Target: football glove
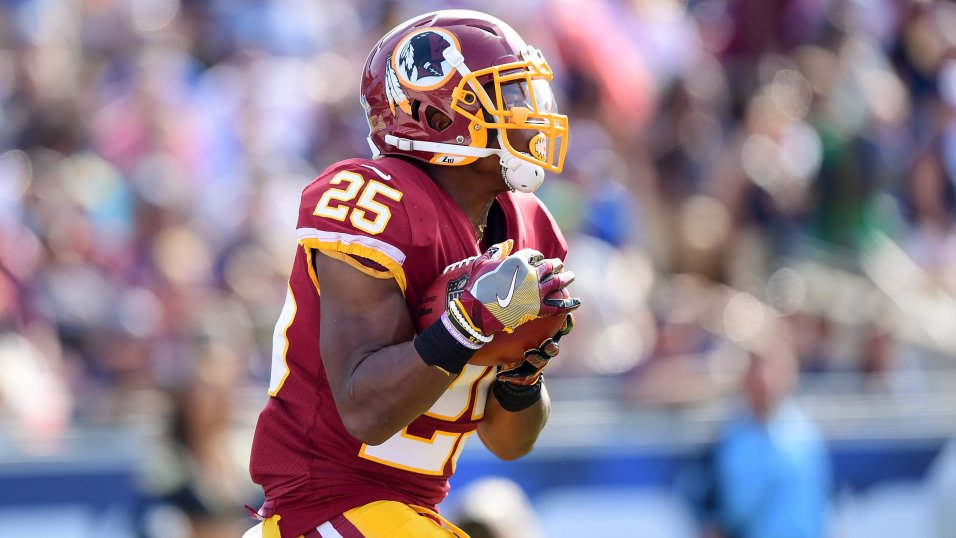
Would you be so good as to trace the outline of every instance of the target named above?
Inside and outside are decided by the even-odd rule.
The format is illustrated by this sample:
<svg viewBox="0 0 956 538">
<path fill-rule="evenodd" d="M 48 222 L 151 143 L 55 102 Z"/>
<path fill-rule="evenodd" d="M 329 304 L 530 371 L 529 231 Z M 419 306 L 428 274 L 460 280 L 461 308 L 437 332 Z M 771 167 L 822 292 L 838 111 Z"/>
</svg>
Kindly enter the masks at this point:
<svg viewBox="0 0 956 538">
<path fill-rule="evenodd" d="M 483 254 L 473 259 L 464 260 L 466 280 L 460 295 L 449 300 L 447 307 L 448 318 L 452 325 L 468 340 L 477 346 L 490 342 L 495 333 L 503 330 L 510 332 L 521 325 L 538 317 L 567 314 L 581 305 L 578 298 L 547 299 L 551 292 L 565 288 L 574 280 L 574 272 L 563 272 L 563 263 L 557 259 L 547 259 L 538 251 L 526 248 L 510 255 L 514 243 L 509 240 L 495 245 Z"/>
<path fill-rule="evenodd" d="M 525 351 L 523 360 L 503 366 L 496 375 L 497 381 L 521 386 L 531 386 L 536 384 L 540 378 L 542 371 L 553 357 L 557 356 L 560 349 L 559 342 L 562 337 L 568 334 L 574 329 L 574 315 L 568 312 L 563 326 L 554 336 L 545 340 L 539 347 Z"/>
</svg>

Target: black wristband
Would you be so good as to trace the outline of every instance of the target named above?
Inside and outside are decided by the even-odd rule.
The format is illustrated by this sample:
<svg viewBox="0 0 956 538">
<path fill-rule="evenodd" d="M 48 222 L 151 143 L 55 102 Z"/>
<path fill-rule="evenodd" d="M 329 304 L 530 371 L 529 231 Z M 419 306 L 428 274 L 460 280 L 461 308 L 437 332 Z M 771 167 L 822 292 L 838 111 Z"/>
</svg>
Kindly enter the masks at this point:
<svg viewBox="0 0 956 538">
<path fill-rule="evenodd" d="M 426 364 L 436 367 L 451 375 L 458 375 L 477 350 L 463 344 L 456 339 L 443 324 L 443 320 L 439 319 L 427 328 L 414 339 L 413 343 L 419 355 Z"/>
<path fill-rule="evenodd" d="M 537 402 L 541 399 L 541 392 L 543 384 L 543 377 L 539 377 L 536 383 L 532 385 L 518 385 L 511 383 L 500 381 L 494 381 L 492 389 L 494 394 L 499 403 L 506 411 L 513 412 L 521 411 L 529 407 Z"/>
</svg>

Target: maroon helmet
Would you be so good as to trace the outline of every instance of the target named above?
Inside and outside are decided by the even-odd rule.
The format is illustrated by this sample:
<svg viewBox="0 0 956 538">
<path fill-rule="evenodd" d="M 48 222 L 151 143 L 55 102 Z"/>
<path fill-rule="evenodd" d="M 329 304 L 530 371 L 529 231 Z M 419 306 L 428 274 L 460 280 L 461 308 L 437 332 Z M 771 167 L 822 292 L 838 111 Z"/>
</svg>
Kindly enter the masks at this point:
<svg viewBox="0 0 956 538">
<path fill-rule="evenodd" d="M 561 172 L 568 142 L 568 119 L 558 113 L 549 82 L 554 75 L 540 51 L 526 44 L 512 28 L 498 19 L 476 11 L 446 10 L 426 14 L 406 21 L 387 33 L 374 47 L 366 63 L 361 84 L 361 102 L 367 114 L 370 127 L 369 143 L 374 155 L 404 155 L 435 164 L 451 166 L 467 165 L 481 157 L 500 155 L 505 180 L 511 187 L 530 192 L 540 184 L 546 170 Z M 489 129 L 496 129 L 500 149 L 487 147 Z M 518 130 L 526 130 L 525 137 L 508 137 Z"/>
</svg>

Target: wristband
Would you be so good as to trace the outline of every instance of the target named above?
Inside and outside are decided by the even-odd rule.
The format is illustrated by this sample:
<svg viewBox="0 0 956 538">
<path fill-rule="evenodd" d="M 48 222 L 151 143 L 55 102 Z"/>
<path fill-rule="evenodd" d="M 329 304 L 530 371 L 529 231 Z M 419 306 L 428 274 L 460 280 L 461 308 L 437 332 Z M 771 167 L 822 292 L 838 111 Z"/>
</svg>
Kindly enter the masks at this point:
<svg viewBox="0 0 956 538">
<path fill-rule="evenodd" d="M 535 384 L 531 385 L 518 385 L 511 383 L 500 381 L 494 381 L 492 389 L 494 394 L 499 403 L 506 411 L 513 412 L 521 411 L 538 402 L 541 398 L 541 392 L 543 384 L 543 377 L 539 377 Z"/>
<path fill-rule="evenodd" d="M 449 375 L 459 375 L 467 363 L 480 347 L 480 345 L 475 345 L 463 337 L 456 338 L 457 331 L 451 327 L 446 312 L 413 340 L 414 347 L 424 362 L 430 366 L 434 366 Z"/>
</svg>

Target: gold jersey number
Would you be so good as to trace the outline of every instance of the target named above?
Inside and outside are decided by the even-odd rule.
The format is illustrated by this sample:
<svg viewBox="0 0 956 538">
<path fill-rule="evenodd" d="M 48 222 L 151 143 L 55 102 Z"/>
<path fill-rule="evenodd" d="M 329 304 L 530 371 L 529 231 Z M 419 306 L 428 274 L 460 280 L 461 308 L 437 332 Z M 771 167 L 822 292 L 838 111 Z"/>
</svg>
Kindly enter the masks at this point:
<svg viewBox="0 0 956 538">
<path fill-rule="evenodd" d="M 377 181 L 365 179 L 362 175 L 348 171 L 340 171 L 330 181 L 330 185 L 346 184 L 342 187 L 331 188 L 324 193 L 317 204 L 313 213 L 316 216 L 342 221 L 349 219 L 354 228 L 375 236 L 383 232 L 392 215 L 388 207 L 375 198 L 379 195 L 399 203 L 404 193 Z M 358 198 L 354 208 L 343 204 Z"/>
</svg>

